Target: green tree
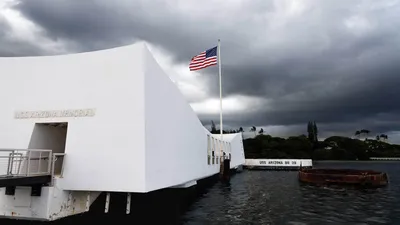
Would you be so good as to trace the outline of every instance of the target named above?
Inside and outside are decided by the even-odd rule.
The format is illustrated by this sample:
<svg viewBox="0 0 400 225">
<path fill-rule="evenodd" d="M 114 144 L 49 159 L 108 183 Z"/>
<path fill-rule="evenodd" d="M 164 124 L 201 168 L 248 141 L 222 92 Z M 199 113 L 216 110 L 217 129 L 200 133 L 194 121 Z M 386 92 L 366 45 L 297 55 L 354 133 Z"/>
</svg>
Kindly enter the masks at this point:
<svg viewBox="0 0 400 225">
<path fill-rule="evenodd" d="M 211 133 L 213 134 L 217 134 L 217 131 L 216 126 L 213 120 L 211 122 Z"/>
<path fill-rule="evenodd" d="M 387 141 L 388 137 L 386 134 L 382 134 L 378 137 L 380 137 L 380 139 Z"/>
<path fill-rule="evenodd" d="M 307 126 L 308 138 L 311 143 L 315 143 L 318 142 L 318 129 L 315 121 L 313 122 L 309 121 Z"/>
<path fill-rule="evenodd" d="M 307 126 L 308 138 L 310 141 L 313 141 L 314 135 L 313 128 L 313 124 L 309 121 Z"/>
<path fill-rule="evenodd" d="M 259 135 L 255 138 L 244 139 L 243 142 L 246 158 L 268 158 L 272 159 L 277 158 L 285 159 L 294 158 L 311 158 L 317 160 L 367 160 L 371 157 L 400 157 L 400 145 L 395 145 L 380 141 L 373 140 L 361 141 L 362 140 L 347 137 L 335 136 L 330 137 L 322 141 L 316 143 L 317 148 L 313 150 L 313 144 L 306 135 L 293 136 L 286 139 L 278 137 L 272 137 L 269 135 Z M 387 136 L 383 134 L 377 136 L 383 140 Z"/>
<path fill-rule="evenodd" d="M 254 136 L 256 136 L 256 127 L 254 126 L 252 126 L 250 130 L 252 132 L 254 132 Z"/>
<path fill-rule="evenodd" d="M 313 127 L 314 140 L 314 144 L 316 142 L 318 142 L 318 130 L 316 122 L 314 120 Z"/>
<path fill-rule="evenodd" d="M 261 135 L 265 134 L 264 133 L 264 131 L 262 127 L 258 133 Z"/>
<path fill-rule="evenodd" d="M 367 138 L 367 137 L 370 132 L 370 131 L 366 129 L 362 129 L 359 131 L 359 135 L 364 137 Z"/>
<path fill-rule="evenodd" d="M 355 137 L 357 137 L 357 139 L 360 135 L 361 133 L 358 129 L 355 133 Z"/>
</svg>

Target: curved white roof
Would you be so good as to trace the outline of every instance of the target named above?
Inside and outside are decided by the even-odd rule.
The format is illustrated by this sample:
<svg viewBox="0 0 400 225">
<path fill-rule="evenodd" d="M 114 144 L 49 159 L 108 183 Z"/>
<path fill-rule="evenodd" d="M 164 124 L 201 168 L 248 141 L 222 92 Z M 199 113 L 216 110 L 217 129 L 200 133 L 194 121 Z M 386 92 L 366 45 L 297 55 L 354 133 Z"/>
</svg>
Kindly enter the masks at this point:
<svg viewBox="0 0 400 225">
<path fill-rule="evenodd" d="M 214 174 L 219 170 L 218 165 L 208 165 L 207 158 L 209 151 L 207 138 L 210 134 L 206 131 L 190 106 L 177 88 L 156 62 L 144 43 L 98 51 L 74 54 L 39 57 L 0 58 L 1 77 L 0 101 L 2 108 L 0 112 L 0 148 L 29 148 L 33 145 L 37 146 L 45 140 L 38 137 L 33 137 L 32 132 L 36 123 L 68 122 L 68 131 L 65 147 L 66 159 L 64 163 L 64 178 L 60 180 L 61 188 L 69 190 L 87 190 L 145 192 L 180 184 Z M 231 148 L 238 153 L 233 156 L 238 158 L 232 166 L 245 163 L 241 141 L 241 134 L 230 134 L 225 140 L 236 144 Z"/>
</svg>

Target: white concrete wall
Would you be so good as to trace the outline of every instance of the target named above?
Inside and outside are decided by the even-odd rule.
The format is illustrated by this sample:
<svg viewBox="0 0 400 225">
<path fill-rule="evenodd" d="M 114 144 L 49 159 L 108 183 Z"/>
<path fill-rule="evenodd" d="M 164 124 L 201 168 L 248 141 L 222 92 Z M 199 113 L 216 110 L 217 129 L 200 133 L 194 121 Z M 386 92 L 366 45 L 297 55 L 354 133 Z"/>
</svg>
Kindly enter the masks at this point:
<svg viewBox="0 0 400 225">
<path fill-rule="evenodd" d="M 145 48 L 141 44 L 96 52 L 60 56 L 13 58 L 0 58 L 1 76 L 0 102 L 2 106 L 0 113 L 0 144 L 2 148 L 28 148 L 35 122 L 69 122 L 68 130 L 64 176 L 61 186 L 66 189 L 75 190 L 95 190 L 130 191 L 144 190 L 144 83 L 142 67 L 142 53 Z M 14 111 L 23 111 L 85 109 L 93 108 L 97 111 L 93 117 L 86 117 L 14 119 Z"/>
<path fill-rule="evenodd" d="M 0 188 L 0 218 L 24 219 L 35 220 L 56 220 L 61 218 L 86 212 L 86 204 L 88 199 L 88 195 L 90 195 L 88 204 L 89 206 L 88 210 L 90 210 L 90 205 L 96 200 L 100 193 L 100 192 L 72 191 L 63 191 L 58 185 L 58 178 L 56 178 L 54 187 L 42 187 L 42 192 L 40 197 L 35 196 L 31 196 L 31 187 L 16 187 L 15 196 L 5 195 L 5 188 Z"/>
<path fill-rule="evenodd" d="M 231 165 L 232 167 L 236 167 L 245 163 L 245 157 L 244 150 L 242 133 L 238 133 L 240 134 L 235 135 L 232 140 L 231 142 L 232 150 L 232 158 Z"/>
<path fill-rule="evenodd" d="M 231 168 L 234 168 L 245 163 L 244 149 L 243 144 L 243 140 L 242 133 L 236 133 L 232 134 L 224 134 L 223 140 L 228 142 L 229 144 L 230 142 L 231 154 L 231 160 L 230 164 Z M 218 137 L 221 135 L 213 134 L 214 137 Z"/>
<path fill-rule="evenodd" d="M 8 164 L 8 159 L 5 157 L 8 157 L 8 153 L 4 152 L 0 152 L 0 176 L 3 175 L 7 174 Z"/>
<path fill-rule="evenodd" d="M 135 45 L 95 52 L 59 56 L 14 58 L 0 58 L 0 66 L 3 72 L 0 81 L 4 87 L 0 91 L 0 102 L 2 106 L 0 113 L 0 148 L 25 148 L 44 145 L 43 138 L 36 137 L 30 142 L 35 123 L 46 122 L 68 122 L 68 129 L 65 147 L 64 173 L 58 184 L 61 189 L 79 191 L 103 191 L 144 192 L 181 184 L 219 173 L 219 164 L 208 164 L 207 135 L 211 135 L 203 126 L 179 90 L 157 64 L 144 44 Z M 88 108 L 96 110 L 93 116 L 86 117 L 58 117 L 19 119 L 13 118 L 15 111 L 67 110 Z M 243 146 L 240 140 L 231 135 L 233 152 L 241 152 Z M 240 159 L 233 155 L 235 164 L 240 163 Z M 219 149 L 215 153 L 219 156 Z M 59 147 L 53 146 L 56 151 Z"/>
<path fill-rule="evenodd" d="M 188 182 L 215 174 L 219 172 L 219 164 L 214 164 L 208 165 L 207 158 L 207 135 L 211 135 L 203 126 L 195 113 L 177 87 L 162 70 L 151 55 L 147 54 L 146 58 L 145 85 L 145 113 L 146 145 L 146 190 L 150 191 Z M 240 142 L 241 138 L 236 138 L 233 144 L 235 150 L 235 154 L 243 150 L 243 144 Z M 220 156 L 220 151 L 216 151 L 216 155 Z M 239 157 L 236 157 L 237 163 L 239 163 Z M 236 135 L 231 135 L 230 140 Z M 244 163 L 244 155 L 241 162 Z"/>
<path fill-rule="evenodd" d="M 175 85 L 163 71 L 158 66 L 150 54 L 146 54 L 146 60 L 145 83 L 145 114 L 146 146 L 146 190 L 152 190 L 162 188 L 182 183 L 189 181 L 198 175 L 206 161 L 204 155 L 207 154 L 206 138 L 204 134 L 204 130 L 198 118 Z"/>
<path fill-rule="evenodd" d="M 47 216 L 48 209 L 50 200 L 49 198 L 52 187 L 43 187 L 42 190 L 41 197 L 35 197 L 31 196 L 31 187 L 17 187 L 15 191 L 15 195 L 13 196 L 5 194 L 6 188 L 0 188 L 0 217 L 19 218 L 23 218 L 38 219 L 45 220 Z"/>
</svg>

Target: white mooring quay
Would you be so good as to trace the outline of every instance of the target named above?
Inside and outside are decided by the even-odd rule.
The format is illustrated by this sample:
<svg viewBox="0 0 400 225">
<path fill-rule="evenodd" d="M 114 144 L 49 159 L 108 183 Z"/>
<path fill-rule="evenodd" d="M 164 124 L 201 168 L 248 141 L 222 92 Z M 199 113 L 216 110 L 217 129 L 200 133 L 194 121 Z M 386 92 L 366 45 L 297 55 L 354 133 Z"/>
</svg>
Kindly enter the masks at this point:
<svg viewBox="0 0 400 225">
<path fill-rule="evenodd" d="M 166 188 L 185 188 L 195 185 L 198 180 L 218 174 L 223 154 L 230 159 L 230 169 L 236 169 L 245 163 L 241 134 L 212 135 L 204 128 L 196 115 L 179 90 L 159 66 L 143 42 L 128 46 L 92 52 L 57 56 L 0 58 L 1 75 L 0 104 L 0 184 L 0 217 L 30 220 L 41 220 L 50 221 L 90 211 L 91 205 L 102 192 L 107 193 L 120 192 L 126 194 L 126 213 L 130 213 L 131 193 L 145 193 Z M 106 194 L 104 212 L 108 213 L 113 204 L 109 194 Z"/>
<path fill-rule="evenodd" d="M 400 161 L 400 158 L 396 157 L 370 157 L 370 160 L 385 161 Z"/>
<path fill-rule="evenodd" d="M 245 162 L 244 167 L 250 169 L 260 169 L 281 170 L 296 170 L 300 168 L 300 166 L 304 168 L 312 168 L 313 164 L 311 159 L 245 159 Z"/>
</svg>

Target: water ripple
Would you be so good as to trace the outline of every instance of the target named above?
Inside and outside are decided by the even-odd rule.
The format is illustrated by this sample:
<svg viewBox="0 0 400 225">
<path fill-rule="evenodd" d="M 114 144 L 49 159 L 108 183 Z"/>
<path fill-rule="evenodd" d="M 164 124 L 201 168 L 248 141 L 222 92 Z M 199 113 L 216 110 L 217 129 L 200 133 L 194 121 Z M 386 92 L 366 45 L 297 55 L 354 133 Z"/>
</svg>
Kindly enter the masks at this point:
<svg viewBox="0 0 400 225">
<path fill-rule="evenodd" d="M 373 190 L 358 190 L 354 189 L 318 187 L 299 184 L 296 172 L 276 171 L 245 171 L 232 177 L 230 184 L 219 183 L 212 187 L 206 195 L 197 201 L 183 217 L 184 224 L 289 224 L 293 225 L 338 224 L 400 224 L 400 163 L 386 163 L 382 162 L 366 163 L 345 163 L 324 163 L 318 166 L 326 167 L 367 168 L 388 172 L 391 184 L 387 187 Z"/>
</svg>

